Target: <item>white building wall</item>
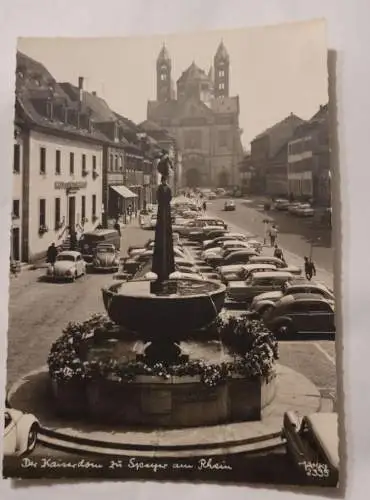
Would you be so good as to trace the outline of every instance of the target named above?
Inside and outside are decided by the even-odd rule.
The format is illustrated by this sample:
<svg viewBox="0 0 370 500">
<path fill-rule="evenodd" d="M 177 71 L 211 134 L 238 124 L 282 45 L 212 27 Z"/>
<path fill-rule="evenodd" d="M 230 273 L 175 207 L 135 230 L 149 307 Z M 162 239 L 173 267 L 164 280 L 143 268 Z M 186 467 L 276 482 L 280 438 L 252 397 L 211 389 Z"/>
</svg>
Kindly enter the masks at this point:
<svg viewBox="0 0 370 500">
<path fill-rule="evenodd" d="M 29 187 L 29 260 L 32 260 L 43 254 L 51 243 L 61 244 L 66 236 L 66 227 L 68 223 L 68 199 L 71 195 L 75 197 L 76 230 L 92 230 L 101 221 L 102 215 L 102 146 L 82 141 L 78 138 L 72 140 L 38 132 L 32 131 L 30 136 Z M 40 213 L 39 215 L 40 199 L 46 199 L 46 212 L 45 223 L 49 231 L 42 235 L 39 234 Z M 68 195 L 65 188 L 58 189 L 56 183 L 70 183 L 73 182 L 85 183 L 87 185 Z M 60 217 L 64 224 L 59 230 L 55 228 L 55 198 L 60 198 Z M 40 174 L 40 148 L 46 148 L 46 174 Z M 88 220 L 83 227 L 81 216 L 82 196 L 85 196 L 86 204 L 86 216 Z M 61 158 L 61 169 L 60 174 L 56 174 L 56 153 L 59 149 Z M 92 220 L 92 195 L 96 195 L 96 221 Z M 82 176 L 82 154 L 86 154 L 86 168 L 88 175 Z M 70 153 L 74 153 L 74 174 L 70 174 Z M 96 156 L 96 171 L 98 175 L 95 179 L 93 173 L 93 156 Z"/>
</svg>

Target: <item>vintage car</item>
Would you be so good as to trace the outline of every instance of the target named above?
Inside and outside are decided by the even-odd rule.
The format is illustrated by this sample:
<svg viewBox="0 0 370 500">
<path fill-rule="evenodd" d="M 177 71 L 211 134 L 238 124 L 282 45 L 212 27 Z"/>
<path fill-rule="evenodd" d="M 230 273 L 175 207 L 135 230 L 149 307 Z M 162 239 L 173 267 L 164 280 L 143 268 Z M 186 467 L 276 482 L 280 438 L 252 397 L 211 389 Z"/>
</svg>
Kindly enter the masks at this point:
<svg viewBox="0 0 370 500">
<path fill-rule="evenodd" d="M 293 279 L 293 275 L 289 273 L 281 271 L 267 271 L 265 272 L 258 272 L 250 274 L 248 278 L 244 281 L 230 281 L 227 287 L 227 295 L 228 299 L 237 302 L 242 302 L 249 303 L 255 296 L 265 292 L 275 290 L 280 290 L 283 283 Z"/>
<path fill-rule="evenodd" d="M 286 451 L 287 455 L 295 470 L 299 479 L 303 480 L 304 484 L 309 485 L 337 487 L 339 477 L 339 467 L 340 463 L 339 452 L 338 419 L 337 413 L 313 413 L 302 418 L 295 412 L 289 411 L 284 414 L 283 422 L 282 437 L 285 443 Z"/>
<path fill-rule="evenodd" d="M 310 204 L 301 204 L 301 205 L 297 207 L 294 213 L 299 217 L 313 217 L 314 215 L 314 210 L 311 206 Z"/>
<path fill-rule="evenodd" d="M 117 272 L 119 268 L 119 256 L 114 246 L 109 244 L 100 244 L 96 247 L 93 259 L 93 269 L 97 271 L 100 270 L 105 270 L 115 272 Z"/>
<path fill-rule="evenodd" d="M 258 254 L 254 249 L 248 248 L 239 249 L 241 248 L 226 252 L 221 256 L 216 256 L 208 257 L 207 261 L 211 266 L 216 267 L 232 264 L 249 264 L 250 258 L 255 256 Z"/>
<path fill-rule="evenodd" d="M 236 206 L 234 201 L 233 200 L 229 200 L 225 202 L 224 207 L 224 211 L 234 211 L 236 210 Z"/>
<path fill-rule="evenodd" d="M 250 307 L 250 311 L 262 316 L 278 301 L 284 296 L 289 295 L 293 295 L 299 293 L 303 293 L 320 295 L 330 302 L 335 303 L 334 293 L 323 284 L 310 281 L 305 281 L 302 280 L 298 281 L 284 283 L 280 291 L 267 292 L 257 296 L 253 300 Z"/>
<path fill-rule="evenodd" d="M 151 225 L 150 227 L 151 213 L 147 210 L 143 210 L 140 212 L 139 219 L 139 223 L 141 228 L 144 229 L 150 229 Z"/>
<path fill-rule="evenodd" d="M 4 414 L 5 419 L 4 426 L 3 449 L 4 455 L 24 455 L 32 452 L 36 446 L 38 437 L 39 423 L 37 419 L 34 415 L 22 412 L 18 410 L 10 408 L 6 408 Z"/>
<path fill-rule="evenodd" d="M 282 339 L 286 338 L 290 338 L 299 334 L 304 334 L 318 338 L 320 333 L 331 338 L 335 337 L 335 305 L 325 299 L 321 295 L 310 293 L 298 293 L 285 296 L 278 301 L 264 314 L 263 319 L 266 326 L 277 336 Z"/>
<path fill-rule="evenodd" d="M 276 199 L 274 203 L 275 210 L 282 211 L 288 210 L 288 208 L 290 204 L 289 200 L 283 199 Z"/>
<path fill-rule="evenodd" d="M 280 270 L 286 271 L 298 276 L 302 274 L 302 269 L 297 266 L 295 266 L 288 264 L 284 261 L 276 257 L 268 256 L 264 256 L 258 255 L 250 259 L 250 263 L 253 264 L 261 263 L 275 265 L 277 269 L 282 269 Z"/>
<path fill-rule="evenodd" d="M 82 257 L 81 253 L 76 251 L 61 251 L 57 256 L 55 264 L 50 264 L 47 269 L 47 277 L 54 280 L 68 280 L 73 281 L 77 278 L 86 274 L 86 264 Z"/>
<path fill-rule="evenodd" d="M 201 256 L 204 260 L 206 260 L 215 256 L 218 257 L 222 256 L 229 250 L 237 250 L 248 249 L 250 248 L 249 243 L 245 241 L 235 240 L 225 240 L 227 241 L 220 242 L 218 246 L 210 248 L 204 250 Z"/>
<path fill-rule="evenodd" d="M 274 265 L 268 264 L 245 264 L 247 265 L 233 266 L 224 266 L 227 268 L 231 268 L 230 270 L 228 269 L 222 272 L 220 272 L 221 280 L 226 284 L 232 281 L 243 281 L 248 278 L 250 273 L 261 272 L 276 271 L 277 269 Z"/>
<path fill-rule="evenodd" d="M 226 241 L 236 240 L 239 241 L 248 241 L 249 237 L 241 233 L 232 233 L 226 232 L 225 234 L 216 238 L 208 240 L 204 240 L 203 243 L 203 250 L 205 250 L 218 246 L 221 242 Z"/>
</svg>

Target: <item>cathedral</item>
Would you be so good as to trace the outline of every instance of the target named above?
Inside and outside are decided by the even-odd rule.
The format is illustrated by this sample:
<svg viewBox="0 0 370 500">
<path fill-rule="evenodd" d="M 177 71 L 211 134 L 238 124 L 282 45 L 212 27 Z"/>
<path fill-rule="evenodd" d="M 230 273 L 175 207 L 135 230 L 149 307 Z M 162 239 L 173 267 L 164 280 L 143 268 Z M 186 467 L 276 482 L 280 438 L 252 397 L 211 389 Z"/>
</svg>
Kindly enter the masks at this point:
<svg viewBox="0 0 370 500">
<path fill-rule="evenodd" d="M 239 96 L 229 96 L 230 78 L 230 60 L 225 45 L 221 41 L 214 57 L 213 64 L 207 72 L 197 66 L 194 60 L 178 79 L 175 88 L 172 77 L 172 66 L 170 54 L 164 44 L 159 53 L 156 64 L 157 97 L 155 101 L 149 101 L 147 109 L 147 122 L 166 130 L 176 141 L 177 146 L 182 154 L 182 174 L 181 185 L 191 187 L 220 187 L 235 186 L 239 184 L 239 164 L 243 156 L 241 141 L 241 131 L 239 127 Z"/>
</svg>

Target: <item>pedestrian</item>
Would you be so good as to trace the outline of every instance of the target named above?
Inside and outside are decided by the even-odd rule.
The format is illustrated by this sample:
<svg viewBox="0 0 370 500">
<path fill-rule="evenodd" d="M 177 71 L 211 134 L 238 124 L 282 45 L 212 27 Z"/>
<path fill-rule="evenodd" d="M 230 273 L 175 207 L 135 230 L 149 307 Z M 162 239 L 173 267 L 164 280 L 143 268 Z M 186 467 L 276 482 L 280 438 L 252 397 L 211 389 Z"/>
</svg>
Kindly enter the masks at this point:
<svg viewBox="0 0 370 500">
<path fill-rule="evenodd" d="M 121 230 L 119 222 L 119 220 L 117 217 L 115 224 L 114 223 L 114 228 L 118 233 L 121 238 Z"/>
<path fill-rule="evenodd" d="M 275 245 L 278 233 L 278 231 L 275 225 L 273 224 L 269 231 L 270 241 L 271 247 L 274 247 Z"/>
<path fill-rule="evenodd" d="M 274 253 L 273 255 L 274 257 L 279 259 L 284 262 L 286 262 L 285 261 L 282 249 L 276 244 L 275 245 Z"/>
<path fill-rule="evenodd" d="M 206 201 L 204 201 L 203 204 L 203 211 L 206 212 L 207 206 Z"/>
<path fill-rule="evenodd" d="M 54 242 L 48 247 L 46 256 L 47 258 L 47 263 L 51 264 L 53 266 L 55 263 L 57 256 L 58 252 Z"/>
<path fill-rule="evenodd" d="M 314 264 L 311 258 L 309 259 L 308 257 L 304 257 L 304 267 L 305 273 L 307 280 L 311 281 L 312 277 L 315 276 L 316 276 L 316 269 Z"/>
</svg>

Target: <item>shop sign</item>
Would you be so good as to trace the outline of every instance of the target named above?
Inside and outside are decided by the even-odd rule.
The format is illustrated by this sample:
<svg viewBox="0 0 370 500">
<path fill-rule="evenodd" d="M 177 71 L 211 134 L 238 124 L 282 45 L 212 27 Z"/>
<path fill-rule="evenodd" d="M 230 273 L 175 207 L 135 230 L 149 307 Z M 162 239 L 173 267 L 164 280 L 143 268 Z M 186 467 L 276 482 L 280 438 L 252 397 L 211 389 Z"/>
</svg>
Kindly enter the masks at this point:
<svg viewBox="0 0 370 500">
<path fill-rule="evenodd" d="M 87 187 L 87 182 L 80 181 L 76 181 L 64 182 L 58 181 L 54 183 L 54 187 L 55 189 L 59 189 L 74 190 L 83 189 Z"/>
</svg>

